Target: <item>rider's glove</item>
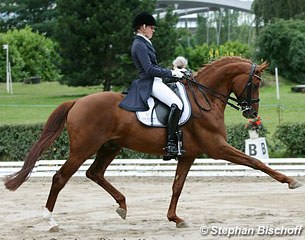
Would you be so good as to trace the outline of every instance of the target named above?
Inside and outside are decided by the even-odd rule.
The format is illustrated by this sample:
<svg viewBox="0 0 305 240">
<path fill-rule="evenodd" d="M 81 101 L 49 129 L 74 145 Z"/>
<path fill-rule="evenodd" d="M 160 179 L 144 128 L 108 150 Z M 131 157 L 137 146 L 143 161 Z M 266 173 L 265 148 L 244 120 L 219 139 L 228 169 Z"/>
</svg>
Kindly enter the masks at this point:
<svg viewBox="0 0 305 240">
<path fill-rule="evenodd" d="M 184 76 L 184 72 L 187 70 L 184 69 L 173 69 L 175 70 L 171 70 L 172 74 L 172 76 L 178 78 L 182 78 Z"/>
</svg>

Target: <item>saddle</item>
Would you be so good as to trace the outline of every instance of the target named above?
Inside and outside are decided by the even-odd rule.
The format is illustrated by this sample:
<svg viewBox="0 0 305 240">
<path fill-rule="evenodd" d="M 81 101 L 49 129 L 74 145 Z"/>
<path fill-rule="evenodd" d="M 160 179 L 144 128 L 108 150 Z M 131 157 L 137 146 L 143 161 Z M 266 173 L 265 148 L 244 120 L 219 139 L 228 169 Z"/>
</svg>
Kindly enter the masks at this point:
<svg viewBox="0 0 305 240">
<path fill-rule="evenodd" d="M 143 123 L 144 125 L 152 127 L 167 127 L 168 116 L 170 111 L 169 107 L 154 97 L 150 97 L 148 100 L 149 110 L 146 111 L 136 112 L 136 115 L 139 121 Z M 169 83 L 167 84 L 182 101 L 183 103 L 183 108 L 181 116 L 178 125 L 181 126 L 186 123 L 189 119 L 191 115 L 191 108 L 187 93 L 183 84 L 179 82 L 174 83 Z"/>
</svg>

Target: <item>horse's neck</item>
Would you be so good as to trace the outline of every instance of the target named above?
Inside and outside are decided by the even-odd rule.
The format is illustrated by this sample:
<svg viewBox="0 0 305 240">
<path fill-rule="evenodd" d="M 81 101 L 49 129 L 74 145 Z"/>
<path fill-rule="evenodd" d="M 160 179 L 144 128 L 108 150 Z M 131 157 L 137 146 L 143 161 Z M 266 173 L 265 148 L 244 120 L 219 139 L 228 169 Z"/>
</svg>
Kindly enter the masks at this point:
<svg viewBox="0 0 305 240">
<path fill-rule="evenodd" d="M 227 96 L 230 95 L 232 87 L 232 78 L 228 72 L 226 67 L 222 67 L 222 68 L 207 72 L 208 73 L 203 72 L 199 74 L 197 74 L 196 79 L 198 82 L 204 85 L 209 88 L 209 89 L 218 93 L 220 93 Z"/>
</svg>

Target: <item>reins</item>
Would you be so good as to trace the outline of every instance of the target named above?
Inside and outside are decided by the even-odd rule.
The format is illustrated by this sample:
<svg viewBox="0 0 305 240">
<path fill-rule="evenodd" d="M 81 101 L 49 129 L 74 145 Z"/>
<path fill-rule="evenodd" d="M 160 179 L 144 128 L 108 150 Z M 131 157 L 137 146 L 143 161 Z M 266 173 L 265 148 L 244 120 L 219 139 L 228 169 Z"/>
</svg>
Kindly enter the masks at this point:
<svg viewBox="0 0 305 240">
<path fill-rule="evenodd" d="M 210 90 L 207 87 L 201 84 L 196 81 L 192 74 L 189 76 L 192 78 L 185 78 L 191 93 L 192 93 L 193 98 L 196 104 L 199 108 L 200 109 L 204 111 L 210 111 L 211 109 L 211 105 L 210 101 L 204 92 L 204 90 Z M 202 95 L 206 101 L 208 105 L 208 108 L 206 108 L 200 104 L 195 93 L 193 86 L 194 83 L 197 87 L 197 88 Z"/>
<path fill-rule="evenodd" d="M 261 80 L 260 76 L 254 74 L 255 72 L 256 64 L 252 64 L 251 69 L 249 75 L 249 79 L 242 92 L 237 98 L 226 95 L 218 92 L 208 87 L 201 83 L 197 82 L 190 70 L 186 72 L 184 78 L 189 88 L 194 100 L 199 109 L 205 111 L 210 111 L 212 107 L 211 103 L 207 96 L 205 92 L 206 92 L 218 99 L 220 99 L 222 102 L 239 111 L 245 111 L 251 109 L 251 104 L 259 101 L 259 99 L 252 99 L 252 88 L 253 84 L 252 82 L 253 76 Z M 196 85 L 199 91 L 207 103 L 209 108 L 206 108 L 199 103 L 198 97 L 195 92 L 193 85 Z M 241 99 L 245 92 L 247 93 L 246 99 Z M 179 80 L 182 82 L 184 80 Z M 228 101 L 233 101 L 233 103 Z"/>
</svg>

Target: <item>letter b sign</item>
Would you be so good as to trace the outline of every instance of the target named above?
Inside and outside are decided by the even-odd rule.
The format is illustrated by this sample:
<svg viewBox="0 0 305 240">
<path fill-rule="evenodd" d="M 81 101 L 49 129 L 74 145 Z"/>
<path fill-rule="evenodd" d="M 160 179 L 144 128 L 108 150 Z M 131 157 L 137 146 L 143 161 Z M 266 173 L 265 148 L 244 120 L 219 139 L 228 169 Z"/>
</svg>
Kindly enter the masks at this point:
<svg viewBox="0 0 305 240">
<path fill-rule="evenodd" d="M 245 145 L 245 153 L 250 156 L 258 158 L 269 158 L 266 142 L 265 138 L 258 138 L 256 139 L 247 139 Z"/>
<path fill-rule="evenodd" d="M 257 154 L 257 145 L 252 143 L 253 144 L 249 144 L 249 156 L 256 156 Z"/>
</svg>

